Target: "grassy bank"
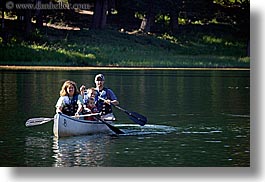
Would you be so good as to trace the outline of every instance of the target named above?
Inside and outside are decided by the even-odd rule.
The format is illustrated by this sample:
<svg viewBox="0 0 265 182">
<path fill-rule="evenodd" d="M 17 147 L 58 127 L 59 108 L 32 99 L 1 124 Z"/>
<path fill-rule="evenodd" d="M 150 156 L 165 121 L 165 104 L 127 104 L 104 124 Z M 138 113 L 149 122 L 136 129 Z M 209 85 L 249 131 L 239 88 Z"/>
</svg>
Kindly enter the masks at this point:
<svg viewBox="0 0 265 182">
<path fill-rule="evenodd" d="M 9 43 L 4 45 L 1 41 L 0 48 L 0 54 L 1 56 L 0 65 L 29 65 L 78 66 L 111 66 L 134 67 L 235 67 L 248 68 L 250 65 L 250 61 L 246 54 L 247 45 L 245 40 L 238 39 L 228 32 L 203 33 L 203 31 L 199 32 L 186 32 L 173 36 L 167 34 L 161 35 L 150 35 L 139 33 L 131 34 L 110 29 L 104 30 L 90 30 L 86 29 L 80 30 L 60 30 L 53 28 L 49 28 L 36 32 L 30 40 L 26 41 L 21 41 L 18 35 L 11 37 Z"/>
</svg>

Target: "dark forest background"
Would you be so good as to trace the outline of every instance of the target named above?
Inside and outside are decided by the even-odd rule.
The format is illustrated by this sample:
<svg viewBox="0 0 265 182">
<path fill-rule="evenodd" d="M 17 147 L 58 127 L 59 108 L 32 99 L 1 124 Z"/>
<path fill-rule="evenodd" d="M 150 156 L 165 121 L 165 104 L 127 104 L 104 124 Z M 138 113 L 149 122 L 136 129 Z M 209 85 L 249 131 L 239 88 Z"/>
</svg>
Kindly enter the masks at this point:
<svg viewBox="0 0 265 182">
<path fill-rule="evenodd" d="M 191 39 L 192 35 L 196 36 L 198 33 L 202 33 L 211 35 L 214 33 L 216 37 L 226 35 L 226 37 L 231 37 L 243 44 L 244 53 L 240 53 L 239 57 L 250 56 L 249 44 L 250 40 L 250 0 L 165 0 L 21 0 L 1 1 L 1 46 L 26 41 L 38 41 L 43 43 L 43 38 L 52 34 L 59 37 L 60 33 L 51 33 L 60 30 L 66 30 L 70 31 L 75 30 L 86 30 L 99 31 L 95 35 L 101 35 L 104 30 L 110 30 L 121 33 L 142 35 L 159 36 L 166 40 L 173 42 L 178 40 L 180 46 Z M 51 37 L 45 42 L 52 42 Z M 209 41 L 218 42 L 218 39 Z M 103 41 L 108 41 L 106 37 Z M 64 35 L 64 39 L 68 38 Z M 79 33 L 72 33 L 77 35 Z"/>
</svg>

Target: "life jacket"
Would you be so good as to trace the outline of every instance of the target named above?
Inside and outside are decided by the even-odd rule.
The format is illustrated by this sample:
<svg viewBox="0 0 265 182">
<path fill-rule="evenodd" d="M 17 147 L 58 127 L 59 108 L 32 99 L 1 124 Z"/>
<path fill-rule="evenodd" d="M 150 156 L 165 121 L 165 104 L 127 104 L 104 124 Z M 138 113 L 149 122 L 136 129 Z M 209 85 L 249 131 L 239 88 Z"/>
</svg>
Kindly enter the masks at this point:
<svg viewBox="0 0 265 182">
<path fill-rule="evenodd" d="M 88 106 L 87 108 L 91 110 L 91 113 L 98 113 L 98 110 L 96 106 L 92 107 Z M 91 120 L 89 121 L 97 120 L 93 117 L 95 116 L 85 116 L 84 119 L 87 120 Z M 87 114 L 87 113 L 86 112 L 86 114 Z"/>
<path fill-rule="evenodd" d="M 110 99 L 108 88 L 105 88 L 105 87 L 100 91 L 97 90 L 96 93 L 97 91 L 96 101 L 96 105 L 98 109 L 98 111 L 102 113 L 102 115 L 105 115 L 109 113 L 112 113 L 112 109 L 111 105 L 104 103 L 105 102 L 97 97 L 99 96 L 104 99 Z"/>
<path fill-rule="evenodd" d="M 64 100 L 65 101 L 65 105 L 62 109 L 62 113 L 63 113 L 69 116 L 74 116 L 78 109 L 78 105 L 77 103 L 78 99 L 78 95 L 74 95 L 74 96 L 71 100 L 70 98 L 66 96 Z"/>
</svg>

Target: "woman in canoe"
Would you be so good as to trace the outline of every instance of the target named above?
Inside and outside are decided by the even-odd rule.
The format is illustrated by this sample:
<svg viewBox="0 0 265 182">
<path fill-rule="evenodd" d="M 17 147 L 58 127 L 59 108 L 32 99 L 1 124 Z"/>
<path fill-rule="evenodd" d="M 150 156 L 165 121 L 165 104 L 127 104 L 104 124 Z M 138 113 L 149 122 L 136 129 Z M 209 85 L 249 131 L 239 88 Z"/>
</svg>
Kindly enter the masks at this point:
<svg viewBox="0 0 265 182">
<path fill-rule="evenodd" d="M 78 116 L 80 112 L 81 114 L 83 103 L 82 97 L 79 93 L 75 82 L 68 80 L 67 82 L 66 80 L 62 86 L 60 93 L 60 97 L 57 102 L 56 107 L 56 113 L 58 113 L 60 112 L 67 115 L 72 116 Z"/>
</svg>

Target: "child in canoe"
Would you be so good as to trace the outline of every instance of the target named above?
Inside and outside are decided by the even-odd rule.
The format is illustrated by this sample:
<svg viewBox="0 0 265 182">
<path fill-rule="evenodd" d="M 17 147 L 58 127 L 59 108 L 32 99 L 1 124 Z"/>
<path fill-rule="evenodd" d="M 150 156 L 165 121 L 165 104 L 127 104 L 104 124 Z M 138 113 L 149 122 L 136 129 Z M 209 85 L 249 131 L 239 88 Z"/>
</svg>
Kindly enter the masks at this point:
<svg viewBox="0 0 265 182">
<path fill-rule="evenodd" d="M 99 113 L 97 108 L 95 104 L 95 99 L 92 97 L 91 96 L 88 100 L 87 104 L 84 105 L 84 110 L 86 113 L 86 114 L 90 113 L 89 114 Z M 96 120 L 93 116 L 87 116 L 83 118 L 86 120 L 92 120 L 90 121 Z"/>
<path fill-rule="evenodd" d="M 95 97 L 96 91 L 94 87 L 88 88 L 86 92 L 85 90 L 85 86 L 83 84 L 80 88 L 80 92 L 83 98 L 84 106 L 84 110 L 83 114 L 88 114 L 99 113 L 98 109 L 97 108 L 95 103 L 96 103 Z M 83 118 L 86 120 L 94 120 L 96 119 L 92 116 L 88 116 Z"/>
</svg>

